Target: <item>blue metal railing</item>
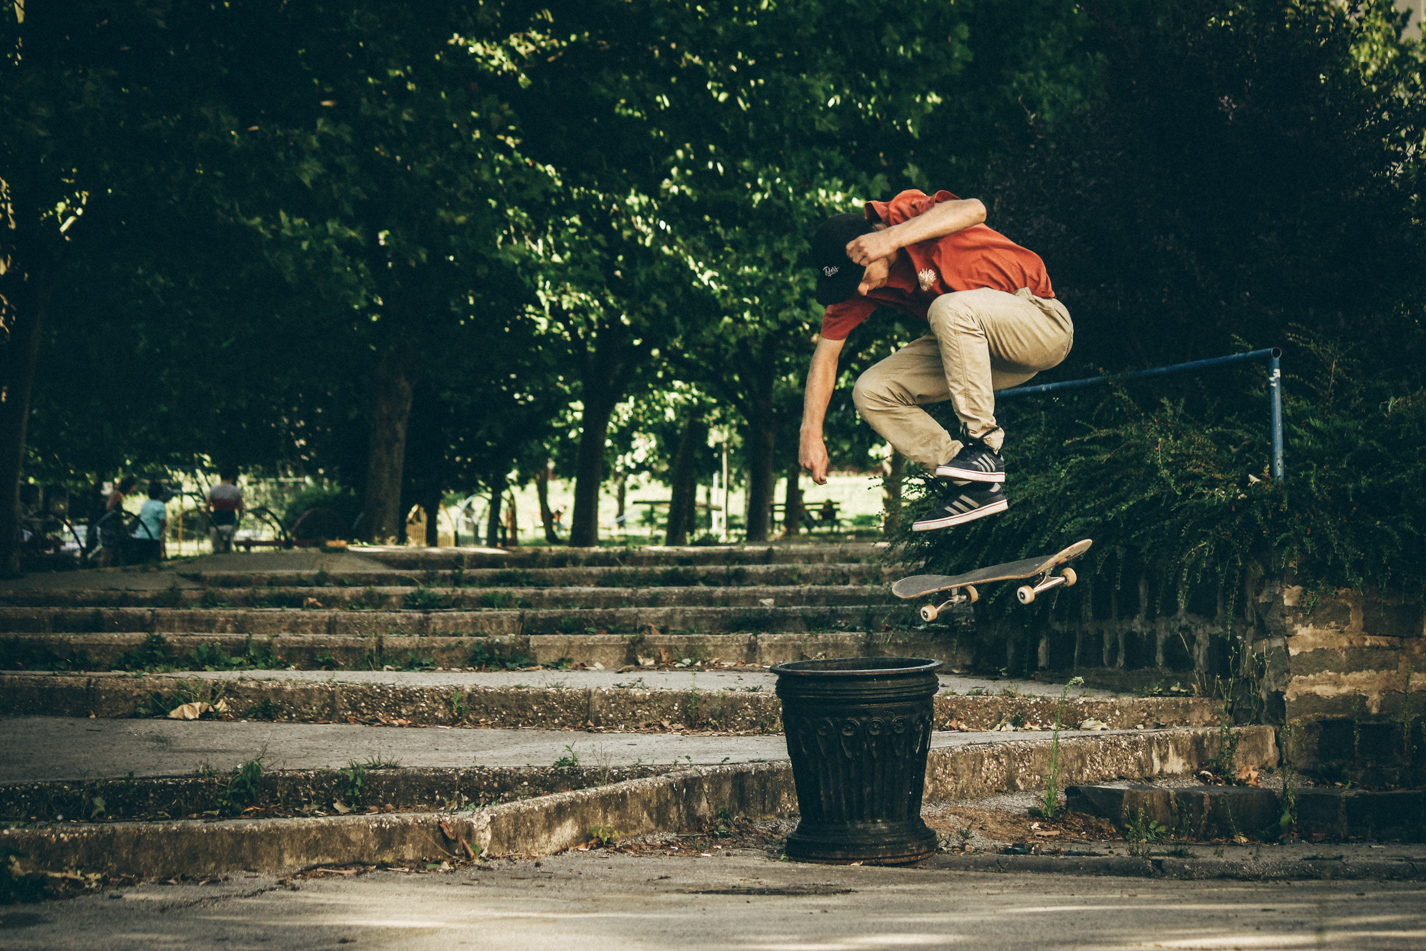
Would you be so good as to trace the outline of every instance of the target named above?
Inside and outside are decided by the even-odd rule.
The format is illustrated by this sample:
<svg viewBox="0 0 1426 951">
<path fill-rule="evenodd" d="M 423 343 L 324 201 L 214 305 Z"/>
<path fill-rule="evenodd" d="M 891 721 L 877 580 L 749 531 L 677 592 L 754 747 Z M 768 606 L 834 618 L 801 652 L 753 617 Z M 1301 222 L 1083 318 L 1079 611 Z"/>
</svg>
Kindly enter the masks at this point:
<svg viewBox="0 0 1426 951">
<path fill-rule="evenodd" d="M 1116 382 L 1120 382 L 1194 371 L 1246 361 L 1265 360 L 1268 364 L 1272 452 L 1270 469 L 1273 480 L 1281 480 L 1284 472 L 1284 448 L 1282 416 L 1280 350 L 1276 347 L 1244 353 L 1195 361 L 1112 376 L 1102 376 L 1031 386 L 1025 386 L 996 391 L 997 401 L 1025 395 L 1034 395 Z"/>
</svg>

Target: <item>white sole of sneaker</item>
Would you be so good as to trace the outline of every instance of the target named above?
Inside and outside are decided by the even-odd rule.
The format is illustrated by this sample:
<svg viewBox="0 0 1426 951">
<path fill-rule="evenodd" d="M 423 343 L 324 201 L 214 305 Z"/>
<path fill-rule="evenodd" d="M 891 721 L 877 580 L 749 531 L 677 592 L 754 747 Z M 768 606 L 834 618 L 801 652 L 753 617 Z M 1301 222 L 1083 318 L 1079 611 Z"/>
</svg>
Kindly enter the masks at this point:
<svg viewBox="0 0 1426 951">
<path fill-rule="evenodd" d="M 936 467 L 935 474 L 936 478 L 946 478 L 970 482 L 989 483 L 1005 483 L 1005 472 L 982 472 L 978 470 L 965 470 L 952 468 L 944 465 Z"/>
<path fill-rule="evenodd" d="M 920 521 L 913 523 L 912 530 L 917 532 L 935 530 L 954 526 L 983 517 L 1003 512 L 1008 508 L 1008 499 L 1003 499 L 967 512 L 943 518 Z"/>
</svg>

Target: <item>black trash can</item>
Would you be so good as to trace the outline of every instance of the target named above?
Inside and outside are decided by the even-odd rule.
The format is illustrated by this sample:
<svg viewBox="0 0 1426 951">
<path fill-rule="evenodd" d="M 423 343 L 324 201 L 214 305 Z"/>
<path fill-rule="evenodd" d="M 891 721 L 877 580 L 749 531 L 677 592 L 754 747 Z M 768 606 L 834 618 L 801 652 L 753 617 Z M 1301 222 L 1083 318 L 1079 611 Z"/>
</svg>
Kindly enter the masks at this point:
<svg viewBox="0 0 1426 951">
<path fill-rule="evenodd" d="M 782 716 L 801 815 L 798 827 L 786 843 L 786 855 L 797 860 L 834 863 L 905 864 L 934 854 L 937 835 L 921 820 L 920 811 L 938 680 L 935 671 L 940 661 L 914 658 L 880 657 L 806 661 L 777 665 L 771 669 L 778 675 L 777 692 L 783 703 Z"/>
</svg>

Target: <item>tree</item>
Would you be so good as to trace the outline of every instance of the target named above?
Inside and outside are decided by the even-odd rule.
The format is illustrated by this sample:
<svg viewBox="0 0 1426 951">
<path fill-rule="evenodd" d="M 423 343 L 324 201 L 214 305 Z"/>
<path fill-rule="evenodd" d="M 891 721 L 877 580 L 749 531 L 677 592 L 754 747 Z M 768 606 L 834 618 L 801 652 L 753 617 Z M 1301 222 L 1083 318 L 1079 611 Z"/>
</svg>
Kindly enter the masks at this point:
<svg viewBox="0 0 1426 951">
<path fill-rule="evenodd" d="M 349 7 L 314 31 L 294 54 L 307 83 L 288 91 L 279 115 L 240 138 L 253 164 L 244 190 L 251 198 L 234 209 L 269 239 L 273 256 L 295 280 L 311 281 L 348 309 L 346 333 L 363 341 L 368 356 L 358 370 L 368 381 L 364 537 L 380 540 L 396 537 L 402 521 L 401 488 L 413 394 L 430 357 L 442 347 L 470 299 L 483 319 L 511 310 L 510 298 L 519 296 L 500 250 L 508 206 L 541 179 L 514 155 L 506 135 L 511 117 L 500 100 L 480 90 L 487 73 L 476 42 L 483 35 L 476 15 L 461 7 L 382 3 Z"/>
</svg>

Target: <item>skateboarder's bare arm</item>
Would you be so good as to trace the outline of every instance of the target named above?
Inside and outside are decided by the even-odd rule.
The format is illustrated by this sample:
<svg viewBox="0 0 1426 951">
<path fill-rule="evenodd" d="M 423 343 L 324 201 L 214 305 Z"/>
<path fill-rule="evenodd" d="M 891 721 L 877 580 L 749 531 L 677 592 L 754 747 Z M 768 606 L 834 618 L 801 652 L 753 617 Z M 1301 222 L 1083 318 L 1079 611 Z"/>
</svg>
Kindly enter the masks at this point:
<svg viewBox="0 0 1426 951">
<path fill-rule="evenodd" d="M 845 340 L 819 339 L 810 363 L 805 390 L 804 413 L 800 431 L 799 464 L 809 471 L 817 485 L 826 484 L 829 459 L 823 436 L 823 422 L 836 383 L 838 359 Z"/>
<path fill-rule="evenodd" d="M 894 254 L 903 247 L 951 234 L 984 222 L 987 210 L 977 198 L 943 202 L 934 206 L 922 214 L 894 226 L 883 226 L 873 232 L 860 236 L 848 243 L 846 250 L 849 258 L 857 264 L 864 266 L 871 264 L 874 260 Z"/>
</svg>

